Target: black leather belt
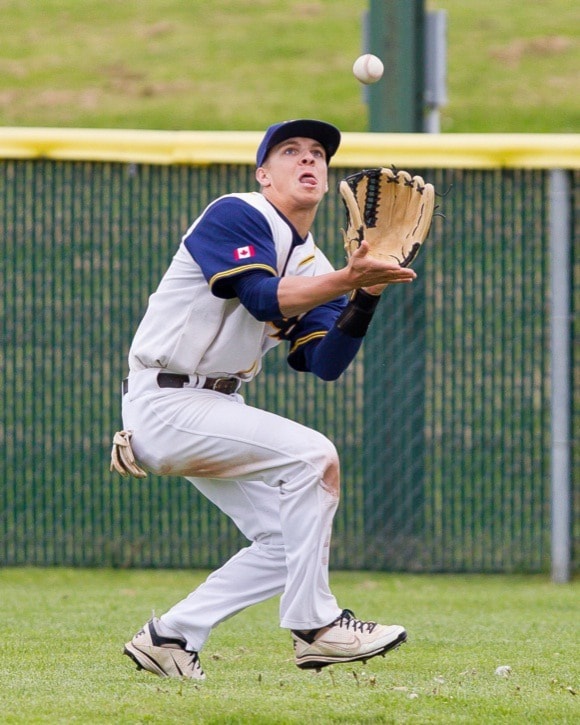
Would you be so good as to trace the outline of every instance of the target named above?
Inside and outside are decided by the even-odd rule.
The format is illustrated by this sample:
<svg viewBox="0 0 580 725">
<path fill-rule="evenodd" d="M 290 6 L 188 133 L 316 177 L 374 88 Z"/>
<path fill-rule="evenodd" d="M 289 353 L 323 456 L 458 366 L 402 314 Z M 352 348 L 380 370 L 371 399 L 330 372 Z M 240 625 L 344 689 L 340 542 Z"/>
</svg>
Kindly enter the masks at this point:
<svg viewBox="0 0 580 725">
<path fill-rule="evenodd" d="M 212 390 L 228 395 L 236 392 L 239 386 L 239 380 L 234 377 L 211 378 L 207 377 L 201 388 Z M 185 374 L 166 373 L 160 372 L 157 376 L 157 382 L 160 388 L 183 388 L 186 384 L 190 382 L 190 376 Z M 128 391 L 128 377 L 122 381 L 122 391 L 124 396 Z"/>
</svg>

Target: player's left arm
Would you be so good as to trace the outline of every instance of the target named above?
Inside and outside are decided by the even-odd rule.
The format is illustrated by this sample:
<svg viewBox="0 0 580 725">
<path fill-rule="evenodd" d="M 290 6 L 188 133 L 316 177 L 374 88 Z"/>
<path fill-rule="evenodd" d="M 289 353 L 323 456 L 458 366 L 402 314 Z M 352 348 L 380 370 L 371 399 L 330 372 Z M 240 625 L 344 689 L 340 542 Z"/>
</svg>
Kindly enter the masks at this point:
<svg viewBox="0 0 580 725">
<path fill-rule="evenodd" d="M 380 298 L 359 290 L 353 294 L 347 303 L 345 298 L 340 298 L 331 303 L 319 307 L 303 316 L 292 332 L 291 345 L 288 362 L 296 370 L 309 371 L 326 381 L 337 380 L 348 367 L 358 352 Z"/>
<path fill-rule="evenodd" d="M 238 276 L 230 282 L 241 302 L 256 319 L 272 322 L 279 330 L 279 335 L 290 342 L 291 347 L 288 357 L 289 364 L 296 370 L 311 372 L 326 381 L 336 380 L 350 364 L 360 348 L 372 312 L 356 312 L 355 305 L 360 306 L 361 295 L 369 300 L 373 311 L 378 299 L 357 291 L 349 303 L 345 296 L 317 307 L 299 318 L 283 319 L 277 302 L 276 289 L 279 278 L 272 277 L 263 271 L 254 270 Z"/>
<path fill-rule="evenodd" d="M 256 319 L 278 323 L 281 336 L 290 341 L 291 345 L 288 362 L 296 370 L 311 372 L 326 381 L 336 380 L 348 367 L 358 352 L 380 298 L 361 290 L 353 292 L 349 300 L 342 296 L 318 306 L 286 325 L 283 320 L 276 293 L 281 278 L 273 277 L 263 270 L 251 270 L 237 276 L 230 283 L 240 301 Z M 288 334 L 283 330 L 288 327 Z"/>
</svg>

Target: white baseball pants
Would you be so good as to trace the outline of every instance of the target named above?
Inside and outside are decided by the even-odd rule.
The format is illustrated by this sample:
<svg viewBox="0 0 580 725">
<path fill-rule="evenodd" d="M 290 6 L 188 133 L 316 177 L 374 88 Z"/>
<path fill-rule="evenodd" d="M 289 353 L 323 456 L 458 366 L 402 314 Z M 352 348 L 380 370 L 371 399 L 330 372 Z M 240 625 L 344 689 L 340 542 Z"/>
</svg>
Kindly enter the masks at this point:
<svg viewBox="0 0 580 725">
<path fill-rule="evenodd" d="M 280 626 L 292 629 L 310 629 L 324 626 L 339 616 L 341 610 L 330 590 L 328 577 L 329 553 L 332 524 L 339 500 L 339 463 L 335 446 L 320 433 L 277 415 L 246 405 L 240 395 L 229 395 L 189 386 L 179 389 L 157 387 L 157 370 L 145 370 L 130 375 L 128 392 L 123 399 L 123 422 L 125 429 L 133 430 L 132 442 L 137 460 L 154 474 L 184 476 L 225 513 L 252 543 L 235 555 L 194 591 L 161 617 L 162 623 L 185 638 L 190 649 L 200 652 L 213 627 L 247 607 L 281 593 Z"/>
</svg>

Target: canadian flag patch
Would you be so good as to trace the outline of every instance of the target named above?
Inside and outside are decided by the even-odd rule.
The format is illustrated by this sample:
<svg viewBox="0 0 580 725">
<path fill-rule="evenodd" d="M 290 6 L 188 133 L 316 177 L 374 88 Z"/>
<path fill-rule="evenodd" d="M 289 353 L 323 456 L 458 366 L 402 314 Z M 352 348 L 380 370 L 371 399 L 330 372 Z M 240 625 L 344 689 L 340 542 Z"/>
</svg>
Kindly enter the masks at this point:
<svg viewBox="0 0 580 725">
<path fill-rule="evenodd" d="M 255 256 L 255 249 L 251 244 L 246 246 L 240 247 L 235 250 L 234 255 L 235 260 L 237 261 L 250 258 Z"/>
</svg>

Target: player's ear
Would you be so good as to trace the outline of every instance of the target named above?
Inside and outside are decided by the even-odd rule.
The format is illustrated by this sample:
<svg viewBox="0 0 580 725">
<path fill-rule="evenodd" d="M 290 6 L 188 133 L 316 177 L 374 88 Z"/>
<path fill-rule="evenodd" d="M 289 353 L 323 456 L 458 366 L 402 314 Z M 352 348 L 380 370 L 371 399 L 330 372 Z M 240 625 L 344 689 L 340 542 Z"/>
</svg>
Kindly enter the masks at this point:
<svg viewBox="0 0 580 725">
<path fill-rule="evenodd" d="M 265 187 L 269 186 L 271 182 L 269 173 L 265 167 L 257 167 L 255 175 L 257 181 L 261 187 Z"/>
</svg>

